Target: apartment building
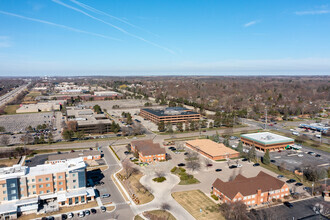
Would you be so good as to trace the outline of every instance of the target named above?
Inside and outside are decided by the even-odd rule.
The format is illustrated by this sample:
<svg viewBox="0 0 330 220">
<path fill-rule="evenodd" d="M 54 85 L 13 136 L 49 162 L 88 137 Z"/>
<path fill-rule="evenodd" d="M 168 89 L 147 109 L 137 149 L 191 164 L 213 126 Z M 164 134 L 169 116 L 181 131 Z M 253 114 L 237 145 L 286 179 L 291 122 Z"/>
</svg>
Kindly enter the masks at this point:
<svg viewBox="0 0 330 220">
<path fill-rule="evenodd" d="M 139 140 L 137 141 L 132 141 L 131 144 L 131 151 L 134 152 L 138 153 L 139 157 L 139 159 L 141 162 L 152 163 L 150 162 L 161 161 L 166 160 L 166 152 L 164 148 L 161 148 L 159 144 L 157 143 L 153 143 L 153 141 L 151 140 Z"/>
<path fill-rule="evenodd" d="M 184 123 L 188 121 L 196 121 L 200 120 L 201 115 L 198 113 L 183 107 L 168 107 L 170 108 L 161 109 L 157 109 L 145 108 L 140 110 L 140 116 L 157 124 L 163 121 L 165 124 L 169 122 L 173 124 L 175 124 L 179 122 Z"/>
<path fill-rule="evenodd" d="M 259 150 L 265 151 L 268 149 L 269 151 L 273 151 L 282 150 L 289 145 L 293 145 L 294 143 L 294 139 L 283 136 L 268 132 L 261 132 L 257 133 L 245 134 L 241 135 L 241 141 L 245 144 L 250 146 L 255 145 L 256 149 Z"/>
<path fill-rule="evenodd" d="M 212 186 L 213 194 L 217 196 L 223 202 L 228 203 L 233 202 L 237 202 L 241 201 L 248 206 L 254 206 L 264 204 L 272 201 L 272 199 L 278 199 L 283 200 L 284 196 L 288 196 L 290 193 L 288 185 L 284 182 L 266 173 L 261 171 L 257 176 L 249 178 L 245 177 L 241 174 L 237 175 L 233 181 L 224 182 L 218 178 L 215 181 Z"/>
<path fill-rule="evenodd" d="M 46 204 L 49 200 L 54 201 L 59 206 L 65 206 L 77 204 L 82 204 L 94 199 L 95 195 L 94 189 L 90 188 L 86 188 L 86 165 L 82 158 L 77 158 L 68 160 L 64 163 L 38 165 L 34 167 L 15 165 L 11 167 L 0 168 L 0 218 L 16 218 L 18 214 L 22 213 L 37 212 L 40 204 Z"/>
</svg>

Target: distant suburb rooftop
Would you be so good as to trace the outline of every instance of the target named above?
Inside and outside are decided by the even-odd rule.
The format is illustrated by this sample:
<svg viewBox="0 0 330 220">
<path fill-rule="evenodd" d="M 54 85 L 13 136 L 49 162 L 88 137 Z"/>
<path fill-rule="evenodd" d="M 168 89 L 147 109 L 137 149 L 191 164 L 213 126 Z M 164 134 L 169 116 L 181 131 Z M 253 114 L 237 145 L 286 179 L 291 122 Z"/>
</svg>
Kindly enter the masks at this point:
<svg viewBox="0 0 330 220">
<path fill-rule="evenodd" d="M 272 150 L 279 150 L 284 149 L 287 145 L 291 145 L 294 144 L 294 139 L 283 136 L 268 132 L 258 132 L 260 133 L 245 134 L 241 135 L 241 140 L 244 144 L 253 146 L 251 145 L 255 144 L 256 148 L 263 151 L 267 149 Z"/>
<path fill-rule="evenodd" d="M 172 123 L 183 122 L 190 120 L 194 121 L 195 120 L 199 120 L 200 118 L 200 114 L 189 109 L 182 107 L 170 107 L 166 108 L 158 109 L 147 108 L 141 109 L 140 114 L 144 119 L 150 120 L 157 124 L 161 121 L 164 121 L 165 123 L 170 122 Z"/>
</svg>

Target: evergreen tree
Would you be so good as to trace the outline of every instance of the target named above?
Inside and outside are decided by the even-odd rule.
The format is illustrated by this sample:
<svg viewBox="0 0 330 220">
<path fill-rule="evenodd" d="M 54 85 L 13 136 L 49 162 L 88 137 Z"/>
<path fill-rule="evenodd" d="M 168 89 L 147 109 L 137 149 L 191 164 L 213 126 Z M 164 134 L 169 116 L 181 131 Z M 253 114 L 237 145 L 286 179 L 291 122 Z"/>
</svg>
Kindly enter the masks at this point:
<svg viewBox="0 0 330 220">
<path fill-rule="evenodd" d="M 239 143 L 237 147 L 237 151 L 241 153 L 243 153 L 243 145 L 241 141 L 239 141 Z"/>
<path fill-rule="evenodd" d="M 267 148 L 266 152 L 263 157 L 263 163 L 267 165 L 270 164 L 270 158 L 269 151 Z"/>
<path fill-rule="evenodd" d="M 160 132 L 164 132 L 165 130 L 165 125 L 164 121 L 161 121 L 158 125 L 158 129 Z"/>
<path fill-rule="evenodd" d="M 256 154 L 255 145 L 253 144 L 252 148 L 249 150 L 248 155 L 248 160 L 250 161 L 255 159 L 256 158 Z"/>
<path fill-rule="evenodd" d="M 176 125 L 178 131 L 183 132 L 183 126 L 182 122 L 178 122 Z"/>
</svg>

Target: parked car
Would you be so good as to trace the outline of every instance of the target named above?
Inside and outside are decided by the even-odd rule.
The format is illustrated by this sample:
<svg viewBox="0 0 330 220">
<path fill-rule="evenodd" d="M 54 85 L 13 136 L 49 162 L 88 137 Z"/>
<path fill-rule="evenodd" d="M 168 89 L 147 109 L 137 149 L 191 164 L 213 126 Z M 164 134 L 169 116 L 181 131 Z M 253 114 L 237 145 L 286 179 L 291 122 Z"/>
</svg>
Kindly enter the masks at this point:
<svg viewBox="0 0 330 220">
<path fill-rule="evenodd" d="M 281 175 L 278 175 L 277 178 L 283 178 L 285 176 Z"/>
<path fill-rule="evenodd" d="M 25 160 L 25 163 L 30 163 L 32 161 L 30 160 Z"/>
<path fill-rule="evenodd" d="M 302 186 L 303 184 L 299 182 L 298 182 L 294 185 L 297 186 Z"/>
<path fill-rule="evenodd" d="M 88 210 L 86 210 L 85 213 L 86 216 L 89 216 L 90 215 L 90 211 Z"/>
<path fill-rule="evenodd" d="M 97 213 L 96 209 L 91 209 L 91 213 L 93 214 Z"/>
<path fill-rule="evenodd" d="M 190 153 L 186 152 L 185 151 L 184 155 L 188 155 Z"/>
<path fill-rule="evenodd" d="M 68 213 L 67 215 L 69 219 L 73 218 L 74 214 L 72 213 Z"/>
<path fill-rule="evenodd" d="M 301 154 L 296 155 L 299 157 L 303 157 L 305 155 Z"/>
<path fill-rule="evenodd" d="M 237 164 L 238 169 L 239 167 L 243 167 L 242 166 L 241 164 Z"/>
<path fill-rule="evenodd" d="M 218 172 L 222 171 L 222 169 L 217 169 L 214 171 Z"/>
<path fill-rule="evenodd" d="M 242 161 L 248 161 L 248 159 L 247 158 L 243 158 Z"/>
<path fill-rule="evenodd" d="M 230 168 L 228 169 L 233 169 L 238 167 L 236 165 L 232 165 L 228 167 Z"/>
<path fill-rule="evenodd" d="M 277 161 L 273 160 L 270 160 L 271 163 L 275 163 Z"/>
<path fill-rule="evenodd" d="M 293 183 L 297 181 L 294 179 L 290 179 L 285 182 L 289 183 Z"/>
<path fill-rule="evenodd" d="M 178 166 L 181 167 L 186 165 L 183 163 L 179 163 Z"/>
<path fill-rule="evenodd" d="M 85 216 L 85 212 L 84 211 L 80 211 L 82 212 L 79 212 L 78 217 L 83 218 Z"/>
<path fill-rule="evenodd" d="M 252 165 L 255 166 L 253 167 L 260 166 L 260 164 L 258 163 L 256 163 Z"/>
<path fill-rule="evenodd" d="M 322 155 L 319 154 L 315 155 L 315 157 L 322 157 L 320 156 Z"/>
<path fill-rule="evenodd" d="M 293 207 L 292 203 L 285 201 L 287 202 L 282 203 L 289 208 L 293 208 Z"/>
<path fill-rule="evenodd" d="M 61 217 L 62 220 L 65 220 L 69 217 L 65 214 L 62 214 Z"/>
<path fill-rule="evenodd" d="M 213 166 L 213 164 L 207 164 L 207 167 L 209 167 Z"/>
<path fill-rule="evenodd" d="M 127 155 L 131 152 L 128 151 L 125 151 L 124 154 Z"/>
<path fill-rule="evenodd" d="M 105 212 L 106 211 L 106 207 L 105 206 L 101 206 L 100 208 L 102 212 Z"/>
<path fill-rule="evenodd" d="M 104 194 L 100 197 L 105 198 L 111 197 L 110 196 L 110 194 Z"/>
</svg>

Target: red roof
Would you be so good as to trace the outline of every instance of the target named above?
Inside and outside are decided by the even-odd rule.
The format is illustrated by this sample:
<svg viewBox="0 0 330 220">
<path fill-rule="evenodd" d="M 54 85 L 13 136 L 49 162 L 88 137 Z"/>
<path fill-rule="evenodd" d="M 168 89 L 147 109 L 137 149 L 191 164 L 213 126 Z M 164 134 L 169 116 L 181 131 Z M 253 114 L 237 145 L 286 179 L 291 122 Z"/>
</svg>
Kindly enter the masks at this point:
<svg viewBox="0 0 330 220">
<path fill-rule="evenodd" d="M 232 199 L 238 194 L 236 193 L 240 193 L 244 196 L 255 195 L 260 188 L 261 192 L 266 192 L 281 189 L 285 184 L 286 183 L 262 171 L 256 176 L 251 178 L 249 178 L 245 177 L 240 174 L 236 176 L 234 180 L 233 181 L 225 182 L 219 179 L 216 179 L 212 186 L 229 198 Z"/>
</svg>

